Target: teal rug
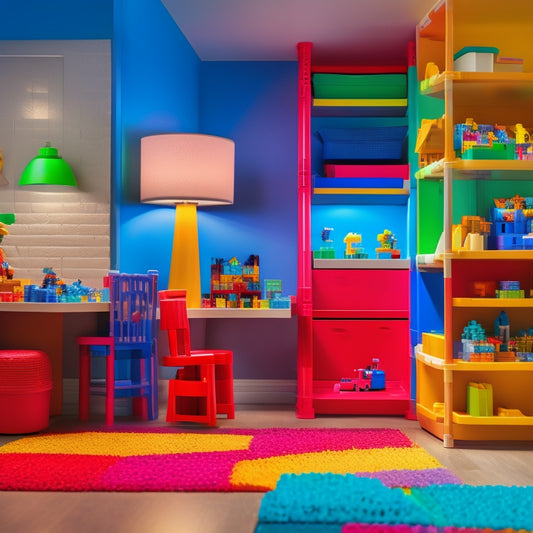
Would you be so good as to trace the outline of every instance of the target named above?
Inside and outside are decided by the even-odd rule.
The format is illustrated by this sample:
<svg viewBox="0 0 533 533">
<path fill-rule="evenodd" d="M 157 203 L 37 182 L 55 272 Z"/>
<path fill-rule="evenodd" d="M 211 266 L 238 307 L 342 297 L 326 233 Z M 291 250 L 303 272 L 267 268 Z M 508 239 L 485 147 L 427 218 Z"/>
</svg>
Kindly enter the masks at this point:
<svg viewBox="0 0 533 533">
<path fill-rule="evenodd" d="M 264 496 L 260 508 L 255 533 L 409 533 L 452 533 L 456 531 L 467 533 L 485 532 L 506 529 L 506 533 L 533 531 L 533 487 L 479 486 L 456 484 L 432 485 L 407 489 L 386 487 L 379 479 L 362 478 L 349 474 L 288 474 L 281 477 L 275 489 Z"/>
</svg>

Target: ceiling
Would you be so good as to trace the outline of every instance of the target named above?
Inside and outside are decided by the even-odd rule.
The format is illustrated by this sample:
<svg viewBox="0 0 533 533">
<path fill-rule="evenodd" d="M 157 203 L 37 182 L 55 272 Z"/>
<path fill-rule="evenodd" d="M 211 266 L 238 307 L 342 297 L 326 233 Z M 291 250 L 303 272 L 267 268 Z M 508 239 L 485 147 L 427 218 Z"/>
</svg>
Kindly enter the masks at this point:
<svg viewBox="0 0 533 533">
<path fill-rule="evenodd" d="M 437 0 L 161 0 L 202 61 L 293 61 L 297 60 L 296 43 L 303 41 L 313 42 L 312 55 L 314 63 L 405 64 L 407 56 L 407 42 L 415 39 L 415 26 L 435 4 Z"/>
</svg>

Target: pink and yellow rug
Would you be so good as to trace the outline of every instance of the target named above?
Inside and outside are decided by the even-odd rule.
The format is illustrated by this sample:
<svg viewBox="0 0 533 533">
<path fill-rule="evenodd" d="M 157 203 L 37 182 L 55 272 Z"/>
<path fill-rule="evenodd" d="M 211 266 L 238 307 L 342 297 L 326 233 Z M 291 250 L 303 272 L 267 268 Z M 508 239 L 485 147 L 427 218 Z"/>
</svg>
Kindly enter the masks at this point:
<svg viewBox="0 0 533 533">
<path fill-rule="evenodd" d="M 90 431 L 55 433 L 50 432 L 24 437 L 0 447 L 0 490 L 51 491 L 243 491 L 266 492 L 274 489 L 281 475 L 287 473 L 350 473 L 360 477 L 378 478 L 388 487 L 420 487 L 432 484 L 461 483 L 456 476 L 444 468 L 436 459 L 397 429 L 292 429 L 280 428 L 258 429 L 222 429 L 190 431 L 169 427 L 143 430 L 109 429 Z"/>
</svg>

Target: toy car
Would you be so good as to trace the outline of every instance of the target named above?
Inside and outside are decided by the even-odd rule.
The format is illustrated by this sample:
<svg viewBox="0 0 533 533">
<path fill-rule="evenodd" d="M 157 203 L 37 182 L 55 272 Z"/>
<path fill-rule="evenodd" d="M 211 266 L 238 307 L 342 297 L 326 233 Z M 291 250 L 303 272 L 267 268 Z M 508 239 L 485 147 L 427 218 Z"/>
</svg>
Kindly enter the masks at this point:
<svg viewBox="0 0 533 533">
<path fill-rule="evenodd" d="M 334 392 L 359 391 L 385 390 L 385 372 L 378 369 L 379 359 L 373 357 L 372 361 L 372 365 L 368 365 L 366 369 L 354 369 L 354 371 L 358 373 L 356 378 L 341 378 L 340 382 L 334 385 Z"/>
</svg>

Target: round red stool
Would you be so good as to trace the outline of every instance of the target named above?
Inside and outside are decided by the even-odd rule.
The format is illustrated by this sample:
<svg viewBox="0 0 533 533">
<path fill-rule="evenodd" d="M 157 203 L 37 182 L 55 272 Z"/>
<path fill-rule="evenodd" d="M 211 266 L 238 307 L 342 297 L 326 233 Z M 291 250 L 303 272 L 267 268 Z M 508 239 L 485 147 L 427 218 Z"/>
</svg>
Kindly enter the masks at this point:
<svg viewBox="0 0 533 533">
<path fill-rule="evenodd" d="M 38 350 L 0 350 L 0 433 L 11 434 L 33 433 L 47 428 L 49 424 L 50 400 L 53 385 L 51 363 L 46 353 Z"/>
</svg>

